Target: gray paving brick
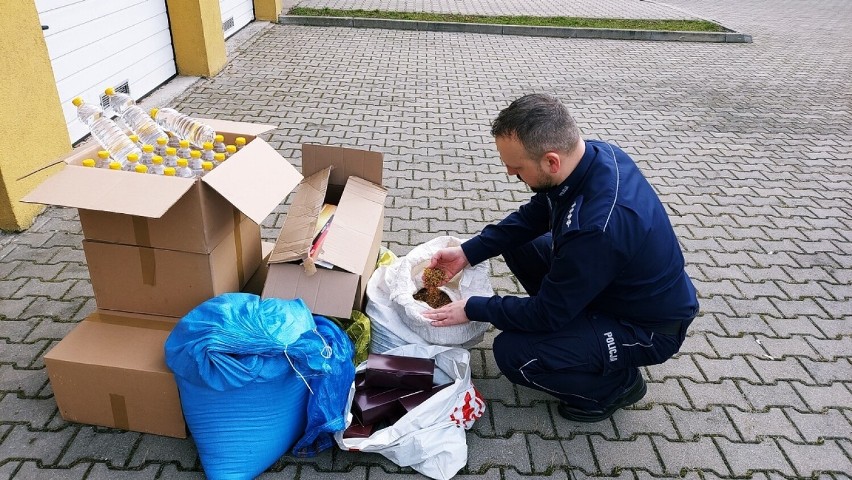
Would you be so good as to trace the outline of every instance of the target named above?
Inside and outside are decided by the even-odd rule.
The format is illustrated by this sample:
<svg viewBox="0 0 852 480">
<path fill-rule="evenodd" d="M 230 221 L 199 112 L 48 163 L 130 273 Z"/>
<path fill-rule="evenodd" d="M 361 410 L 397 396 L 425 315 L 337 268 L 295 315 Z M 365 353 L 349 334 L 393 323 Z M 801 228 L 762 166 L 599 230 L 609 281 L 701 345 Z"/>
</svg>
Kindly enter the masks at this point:
<svg viewBox="0 0 852 480">
<path fill-rule="evenodd" d="M 542 480 L 546 479 L 551 480 L 569 480 L 572 478 L 576 478 L 576 476 L 569 477 L 567 472 L 562 470 L 557 470 L 550 474 L 542 475 L 523 476 L 515 471 L 510 469 L 506 469 L 503 479 L 508 480 Z"/>
<path fill-rule="evenodd" d="M 544 439 L 540 436 L 535 434 L 527 434 L 527 440 L 529 446 L 532 468 L 533 473 L 548 473 L 563 467 L 571 465 L 568 458 L 559 439 Z"/>
<path fill-rule="evenodd" d="M 40 355 L 45 349 L 48 343 L 47 341 L 38 341 L 31 344 L 21 344 L 0 340 L 0 363 L 11 363 L 14 368 L 37 368 L 42 366 Z"/>
<path fill-rule="evenodd" d="M 45 369 L 16 369 L 11 365 L 5 364 L 0 366 L 0 391 L 9 394 L 20 394 L 27 397 L 35 397 L 48 381 Z"/>
<path fill-rule="evenodd" d="M 805 383 L 812 383 L 812 377 L 800 363 L 798 359 L 788 357 L 780 360 L 778 359 L 773 360 L 751 357 L 747 357 L 749 363 L 760 376 L 763 382 L 772 383 L 781 380 L 796 380 Z"/>
<path fill-rule="evenodd" d="M 690 408 L 690 403 L 684 389 L 677 379 L 670 379 L 660 382 L 646 382 L 647 386 L 647 392 L 644 398 L 635 404 L 638 408 L 644 408 L 649 405 L 657 404 L 664 405 L 672 405 L 686 409 Z"/>
<path fill-rule="evenodd" d="M 691 403 L 698 409 L 705 410 L 712 405 L 726 405 L 738 407 L 744 410 L 749 409 L 748 400 L 739 390 L 733 380 L 724 380 L 718 383 L 698 383 L 687 380 L 682 381 L 683 388 L 686 392 Z"/>
<path fill-rule="evenodd" d="M 820 412 L 829 407 L 845 408 L 852 404 L 852 395 L 847 384 L 839 382 L 828 385 L 811 386 L 792 382 L 792 386 L 804 400 L 811 412 Z M 800 410 L 808 410 L 801 407 Z M 796 407 L 792 404 L 788 404 L 791 406 Z"/>
<path fill-rule="evenodd" d="M 801 413 L 785 407 L 784 411 L 793 423 L 799 430 L 806 441 L 811 443 L 819 441 L 821 439 L 847 439 L 852 438 L 852 425 L 839 410 L 829 408 L 826 412 L 819 414 Z"/>
<path fill-rule="evenodd" d="M 740 337 L 736 337 L 708 335 L 708 340 L 717 354 L 715 356 L 723 358 L 729 358 L 735 355 L 751 355 L 760 357 L 766 354 L 765 350 L 758 341 L 758 337 L 750 334 L 746 334 Z"/>
<path fill-rule="evenodd" d="M 324 472 L 315 470 L 311 465 L 304 465 L 299 468 L 299 478 L 307 480 L 318 479 L 316 480 L 324 479 L 329 480 L 340 477 L 340 473 L 332 472 Z M 351 478 L 357 480 L 365 480 L 368 478 L 367 473 L 367 467 L 363 466 L 355 466 L 346 474 L 347 478 Z M 262 476 L 258 478 L 278 479 L 295 478 L 295 469 L 289 467 L 279 473 L 270 474 L 266 477 Z M 379 470 L 375 472 L 377 478 L 382 478 Z"/>
<path fill-rule="evenodd" d="M 45 467 L 40 466 L 31 461 L 22 462 L 21 466 L 16 475 L 11 478 L 25 480 L 82 480 L 88 478 L 87 473 L 92 467 L 90 463 L 76 465 L 71 468 L 65 469 Z"/>
<path fill-rule="evenodd" d="M 806 337 L 796 335 L 786 338 L 766 338 L 756 337 L 767 353 L 762 356 L 769 355 L 775 359 L 782 358 L 788 356 L 804 356 L 816 360 L 820 359 L 820 354 L 811 345 Z"/>
<path fill-rule="evenodd" d="M 138 443 L 125 465 L 130 468 L 138 468 L 149 462 L 163 462 L 175 465 L 184 470 L 193 468 L 198 460 L 197 451 L 192 439 L 181 439 L 151 435 L 141 435 Z"/>
<path fill-rule="evenodd" d="M 809 477 L 830 472 L 848 475 L 852 470 L 852 461 L 835 442 L 827 442 L 815 445 L 794 443 L 785 439 L 779 439 L 778 444 L 792 463 L 799 477 Z"/>
<path fill-rule="evenodd" d="M 8 461 L 0 466 L 0 478 L 7 479 L 11 479 L 16 471 L 20 466 L 22 462 L 12 461 Z"/>
<path fill-rule="evenodd" d="M 597 437 L 591 437 L 593 449 L 602 473 L 609 475 L 623 467 L 626 462 L 638 468 L 644 469 L 653 474 L 662 474 L 662 467 L 655 452 L 649 436 L 640 435 L 628 441 L 607 441 Z"/>
<path fill-rule="evenodd" d="M 788 337 L 792 335 L 809 335 L 817 337 L 823 337 L 824 335 L 817 327 L 814 317 L 799 317 L 788 319 L 772 319 L 770 325 L 773 331 L 779 336 L 784 337 Z"/>
<path fill-rule="evenodd" d="M 793 388 L 792 386 L 793 382 L 780 381 L 773 385 L 755 384 L 751 384 L 745 381 L 739 381 L 736 383 L 755 410 L 764 410 L 768 407 L 777 406 L 790 406 L 802 410 L 807 410 L 807 407 Z"/>
<path fill-rule="evenodd" d="M 727 412 L 740 435 L 742 440 L 749 442 L 759 441 L 766 436 L 782 437 L 794 440 L 794 441 L 801 440 L 794 426 L 785 416 L 780 408 L 771 408 L 764 412 L 741 411 L 735 408 L 727 408 Z M 728 437 L 733 440 L 733 437 Z"/>
<path fill-rule="evenodd" d="M 841 357 L 848 357 L 852 356 L 848 348 L 849 338 L 840 337 L 842 338 L 830 339 L 807 338 L 807 342 L 825 359 L 833 360 Z"/>
<path fill-rule="evenodd" d="M 668 378 L 673 378 L 684 377 L 699 380 L 703 379 L 703 375 L 694 362 L 693 357 L 684 355 L 672 358 L 661 364 L 649 366 L 648 371 L 650 376 L 649 380 L 658 381 L 662 381 Z"/>
<path fill-rule="evenodd" d="M 7 320 L 4 324 L 4 331 L 0 334 L 0 338 L 4 338 L 12 342 L 17 343 L 22 342 L 38 323 L 38 319 L 29 319 L 25 320 Z"/>
<path fill-rule="evenodd" d="M 103 463 L 95 463 L 85 478 L 88 480 L 110 480 L 119 476 L 123 479 L 136 480 L 152 480 L 157 478 L 161 467 L 160 465 L 148 465 L 144 468 L 140 470 L 112 469 L 107 465 Z"/>
<path fill-rule="evenodd" d="M 34 299 L 31 297 L 18 299 L 4 299 L 2 303 L 0 303 L 0 320 L 11 319 L 15 320 L 20 319 L 23 312 L 32 304 Z"/>
<path fill-rule="evenodd" d="M 686 442 L 672 441 L 658 437 L 652 437 L 655 446 L 661 457 L 664 473 L 680 475 L 688 470 L 699 469 L 703 472 L 713 472 L 725 476 L 730 475 L 729 471 L 721 454 L 711 438 L 707 437 L 702 437 L 695 440 Z"/>
<path fill-rule="evenodd" d="M 21 314 L 22 319 L 34 316 L 47 316 L 54 317 L 60 320 L 71 318 L 81 307 L 87 300 L 80 298 L 69 300 L 54 300 L 43 297 L 27 297 L 34 299 L 29 305 Z"/>
<path fill-rule="evenodd" d="M 543 403 L 538 403 L 531 407 L 521 407 L 519 406 L 507 407 L 498 402 L 493 402 L 492 405 L 495 431 L 497 435 L 506 437 L 515 432 L 534 432 L 545 438 L 552 438 L 555 434 L 554 422 L 551 418 L 547 404 Z"/>
<path fill-rule="evenodd" d="M 772 331 L 768 322 L 756 315 L 745 317 L 720 317 L 719 321 L 729 335 L 738 335 L 748 333 L 760 333 L 768 336 L 772 336 Z M 703 301 L 702 308 L 703 310 Z"/>
<path fill-rule="evenodd" d="M 26 261 L 20 263 L 11 273 L 7 275 L 7 279 L 12 280 L 22 278 L 32 278 L 39 279 L 43 281 L 49 281 L 54 279 L 63 267 L 63 264 L 55 264 L 51 265 L 38 263 L 38 258 L 34 256 L 27 255 L 23 256 Z"/>
<path fill-rule="evenodd" d="M 788 476 L 794 475 L 792 468 L 775 441 L 771 439 L 764 439 L 760 442 L 751 444 L 734 442 L 724 438 L 717 438 L 715 440 L 733 475 L 738 476 L 745 476 L 754 471 L 762 470 L 776 472 Z"/>
<path fill-rule="evenodd" d="M 852 372 L 852 365 L 849 360 L 843 359 L 838 359 L 832 362 L 822 361 L 816 361 L 805 358 L 798 359 L 807 371 L 819 385 L 829 384 L 836 381 L 848 381 Z"/>
<path fill-rule="evenodd" d="M 670 408 L 668 409 L 674 424 L 680 434 L 680 437 L 688 441 L 696 441 L 702 436 L 711 435 L 722 436 L 732 439 L 738 439 L 739 436 L 726 413 L 724 408 L 720 407 L 714 407 L 706 411 L 683 410 L 676 408 Z M 675 440 L 678 437 L 668 437 Z"/>
<path fill-rule="evenodd" d="M 498 465 L 510 465 L 514 467 L 521 473 L 532 473 L 532 466 L 525 435 L 521 433 L 516 433 L 507 438 L 496 438 L 486 439 L 473 435 L 467 435 L 468 451 L 468 471 L 473 472 L 479 472 Z"/>
<path fill-rule="evenodd" d="M 695 361 L 707 379 L 712 382 L 716 382 L 725 379 L 744 379 L 756 383 L 761 381 L 744 357 L 740 356 L 734 356 L 729 359 L 709 359 L 698 356 Z"/>
<path fill-rule="evenodd" d="M 48 434 L 42 431 L 29 429 L 24 425 L 15 425 L 5 436 L 0 444 L 0 458 L 14 458 L 22 460 L 36 460 L 46 465 L 53 465 L 75 432 L 75 428 L 67 428 Z"/>
<path fill-rule="evenodd" d="M 9 393 L 0 398 L 0 411 L 4 412 L 4 422 L 24 423 L 30 429 L 37 430 L 46 428 L 48 423 L 57 412 L 56 401 L 51 398 L 44 399 L 38 398 L 22 398 L 13 393 Z"/>
<path fill-rule="evenodd" d="M 639 434 L 656 435 L 661 435 L 667 438 L 674 439 L 678 438 L 672 418 L 670 418 L 666 408 L 658 405 L 653 405 L 649 408 L 620 409 L 613 416 L 613 422 L 616 429 L 618 439 L 629 439 Z"/>
<path fill-rule="evenodd" d="M 83 460 L 104 461 L 111 467 L 125 467 L 130 457 L 130 453 L 142 434 L 135 432 L 131 432 L 105 428 L 86 426 L 82 426 L 77 434 L 69 444 L 59 460 L 58 465 L 67 466 Z"/>
</svg>

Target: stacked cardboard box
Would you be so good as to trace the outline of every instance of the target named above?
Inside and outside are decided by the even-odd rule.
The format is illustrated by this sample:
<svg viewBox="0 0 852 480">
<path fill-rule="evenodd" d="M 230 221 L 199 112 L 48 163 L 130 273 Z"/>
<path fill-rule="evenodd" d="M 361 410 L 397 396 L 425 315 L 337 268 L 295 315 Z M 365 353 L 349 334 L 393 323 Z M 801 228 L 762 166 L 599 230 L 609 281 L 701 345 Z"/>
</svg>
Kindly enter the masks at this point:
<svg viewBox="0 0 852 480">
<path fill-rule="evenodd" d="M 186 436 L 174 380 L 164 363 L 163 344 L 173 324 L 194 307 L 220 293 L 239 291 L 246 286 L 258 291 L 258 280 L 250 280 L 261 264 L 262 250 L 259 225 L 303 177 L 269 145 L 255 136 L 273 127 L 268 126 L 212 120 L 204 120 L 231 143 L 236 136 L 247 137 L 247 146 L 199 180 L 82 168 L 82 159 L 96 156 L 97 145 L 78 149 L 62 160 L 69 165 L 34 190 L 24 201 L 78 208 L 84 237 L 83 244 L 98 309 L 44 357 L 61 415 L 68 420 L 180 437 Z"/>
</svg>

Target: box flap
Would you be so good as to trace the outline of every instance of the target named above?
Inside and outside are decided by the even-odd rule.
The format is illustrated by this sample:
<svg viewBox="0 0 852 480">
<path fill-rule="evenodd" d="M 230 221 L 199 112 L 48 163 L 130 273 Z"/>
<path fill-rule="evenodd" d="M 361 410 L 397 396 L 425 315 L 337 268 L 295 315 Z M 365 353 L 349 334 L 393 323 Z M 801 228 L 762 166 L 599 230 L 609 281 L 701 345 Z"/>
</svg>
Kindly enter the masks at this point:
<svg viewBox="0 0 852 480">
<path fill-rule="evenodd" d="M 268 275 L 262 293 L 262 298 L 278 298 L 287 299 L 302 298 L 312 313 L 322 315 L 343 318 L 350 318 L 353 307 L 353 301 L 356 295 L 359 283 L 359 276 L 344 271 L 320 269 L 313 275 L 308 275 L 300 265 L 290 263 L 270 264 Z"/>
<path fill-rule="evenodd" d="M 279 155 L 277 151 L 261 139 L 254 139 L 236 154 L 207 174 L 201 180 L 214 189 L 242 212 L 256 223 L 261 224 L 265 219 L 298 184 L 304 178 L 291 164 Z"/>
<path fill-rule="evenodd" d="M 305 259 L 310 249 L 316 227 L 317 218 L 325 198 L 331 167 L 328 167 L 304 179 L 300 184 L 293 198 L 269 261 L 269 263 L 280 263 Z"/>
<path fill-rule="evenodd" d="M 310 175 L 329 166 L 334 166 L 329 183 L 335 185 L 345 185 L 347 180 L 351 176 L 356 176 L 378 185 L 382 185 L 383 153 L 357 149 L 311 144 L 302 144 L 302 173 L 306 176 Z"/>
<path fill-rule="evenodd" d="M 145 175 L 132 172 L 115 171 L 70 165 L 44 181 L 21 200 L 22 202 L 54 205 L 141 216 L 151 218 L 159 218 L 193 186 L 195 180 L 175 177 L 170 178 L 154 175 Z"/>
<path fill-rule="evenodd" d="M 319 258 L 347 271 L 358 274 L 362 272 L 370 254 L 378 224 L 383 222 L 383 213 L 384 203 L 387 192 L 384 188 L 357 177 L 349 177 L 325 241 L 319 254 Z"/>
<path fill-rule="evenodd" d="M 218 133 L 230 133 L 238 135 L 242 134 L 247 135 L 256 136 L 277 127 L 273 125 L 249 123 L 224 120 L 220 119 L 212 119 L 197 117 L 192 117 L 212 127 Z"/>
</svg>

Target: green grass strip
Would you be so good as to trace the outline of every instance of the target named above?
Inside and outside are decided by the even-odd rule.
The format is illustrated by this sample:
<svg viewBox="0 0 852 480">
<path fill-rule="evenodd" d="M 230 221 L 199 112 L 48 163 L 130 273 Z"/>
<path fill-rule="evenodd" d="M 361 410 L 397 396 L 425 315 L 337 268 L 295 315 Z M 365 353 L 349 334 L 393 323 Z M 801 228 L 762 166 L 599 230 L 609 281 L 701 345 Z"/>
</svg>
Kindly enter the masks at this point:
<svg viewBox="0 0 852 480">
<path fill-rule="evenodd" d="M 729 31 L 718 24 L 703 20 L 676 20 L 587 18 L 577 17 L 501 16 L 468 15 L 421 12 L 403 12 L 372 10 L 342 10 L 327 8 L 295 7 L 288 11 L 288 15 L 308 16 L 347 17 L 438 22 L 541 26 L 611 29 L 682 31 L 717 32 Z"/>
</svg>

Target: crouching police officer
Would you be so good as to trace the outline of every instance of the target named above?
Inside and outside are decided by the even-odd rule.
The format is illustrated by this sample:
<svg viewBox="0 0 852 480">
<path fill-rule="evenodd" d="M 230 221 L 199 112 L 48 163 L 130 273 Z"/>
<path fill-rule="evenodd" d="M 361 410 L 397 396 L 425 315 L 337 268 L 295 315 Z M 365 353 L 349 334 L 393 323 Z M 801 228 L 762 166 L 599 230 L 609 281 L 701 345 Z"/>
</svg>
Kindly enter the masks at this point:
<svg viewBox="0 0 852 480">
<path fill-rule="evenodd" d="M 608 418 L 618 409 L 635 403 L 646 394 L 646 386 L 638 367 L 662 363 L 678 351 L 698 310 L 697 294 L 684 268 L 684 258 L 663 205 L 632 159 L 618 147 L 601 141 L 583 140 L 574 119 L 560 101 L 548 95 L 534 94 L 517 99 L 493 121 L 491 130 L 501 159 L 510 175 L 515 175 L 535 192 L 528 203 L 458 247 L 442 249 L 432 257 L 430 267 L 443 269 L 448 280 L 467 267 L 501 254 L 529 296 L 470 297 L 424 313 L 437 328 L 473 321 L 489 322 L 502 332 L 494 340 L 493 353 L 500 369 L 510 381 L 549 393 L 561 400 L 557 411 L 568 420 L 593 423 Z"/>
</svg>

